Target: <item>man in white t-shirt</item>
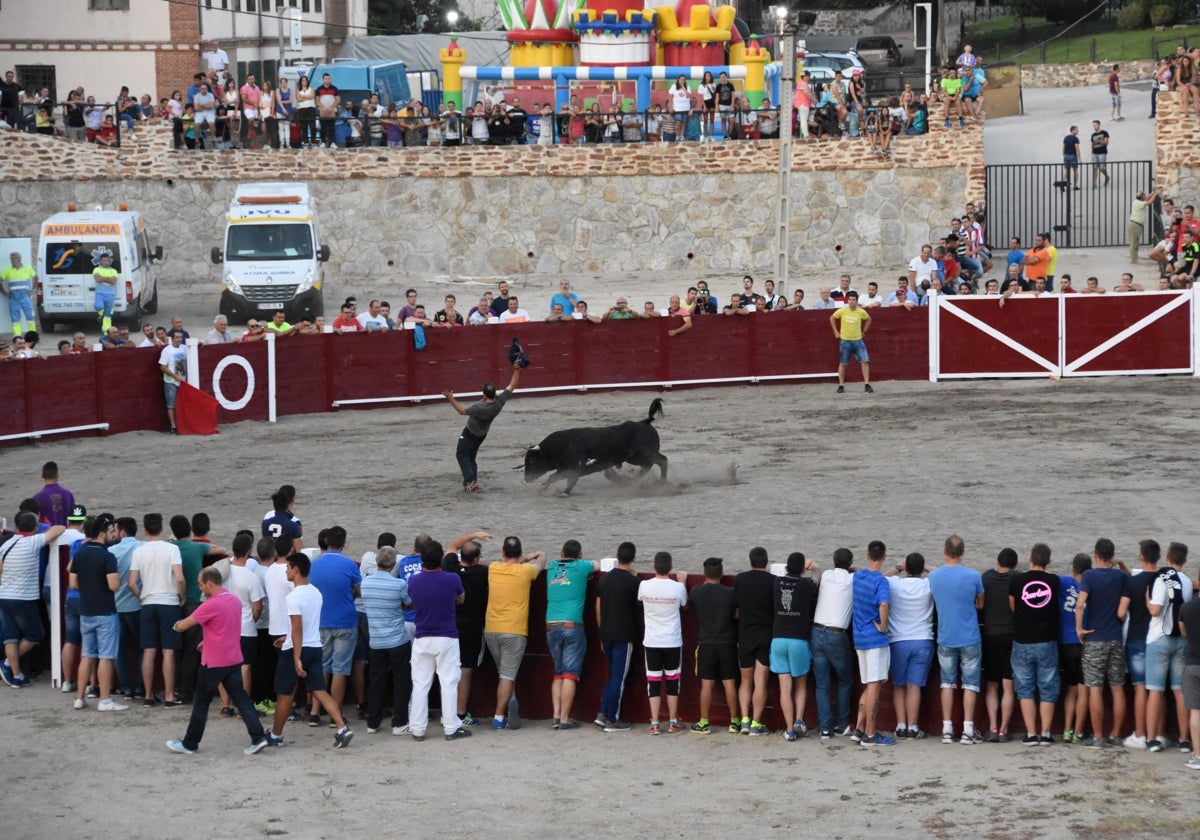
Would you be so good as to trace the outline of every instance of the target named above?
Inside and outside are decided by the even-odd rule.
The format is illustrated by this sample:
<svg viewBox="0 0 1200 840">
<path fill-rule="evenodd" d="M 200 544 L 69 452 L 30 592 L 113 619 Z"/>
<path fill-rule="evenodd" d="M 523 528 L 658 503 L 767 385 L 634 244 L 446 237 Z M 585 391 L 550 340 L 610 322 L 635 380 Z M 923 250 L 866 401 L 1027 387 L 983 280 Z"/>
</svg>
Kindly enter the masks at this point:
<svg viewBox="0 0 1200 840">
<path fill-rule="evenodd" d="M 346 748 L 354 735 L 326 688 L 320 627 L 323 598 L 319 590 L 309 583 L 308 575 L 311 567 L 308 557 L 302 554 L 293 554 L 287 561 L 287 578 L 295 587 L 285 598 L 288 629 L 281 646 L 276 673 L 276 708 L 272 730 L 267 735 L 269 746 L 283 746 L 282 731 L 293 706 L 293 696 L 301 679 L 308 693 L 328 713 L 336 728 L 333 747 Z"/>
<path fill-rule="evenodd" d="M 256 623 L 262 611 L 265 598 L 265 590 L 253 568 L 258 566 L 256 561 L 249 559 L 254 540 L 250 534 L 242 533 L 234 538 L 231 549 L 234 555 L 230 563 L 225 589 L 238 597 L 242 605 L 240 630 L 242 659 L 241 673 L 244 691 L 250 695 L 252 688 L 252 671 L 257 662 L 257 630 Z"/>
<path fill-rule="evenodd" d="M 833 554 L 834 569 L 824 571 L 821 575 L 810 645 L 812 656 L 812 670 L 815 677 L 820 738 L 826 741 L 835 734 L 850 734 L 850 703 L 854 677 L 854 653 L 847 632 L 851 619 L 853 601 L 851 568 L 854 558 L 849 549 L 839 548 Z M 838 688 L 836 709 L 830 709 L 830 671 L 836 675 Z"/>
<path fill-rule="evenodd" d="M 656 554 L 654 560 L 655 577 L 641 582 L 638 589 L 638 599 L 643 605 L 645 631 L 643 640 L 650 711 L 650 735 L 661 735 L 662 729 L 659 719 L 661 696 L 665 687 L 669 714 L 668 733 L 682 732 L 683 728 L 678 718 L 679 691 L 682 666 L 682 632 L 680 611 L 687 603 L 687 592 L 683 582 L 686 578 L 686 572 L 680 572 L 672 579 L 672 556 L 664 551 Z"/>
<path fill-rule="evenodd" d="M 0 675 L 5 683 L 14 688 L 27 687 L 31 681 L 22 673 L 20 659 L 44 639 L 45 631 L 38 609 L 40 561 L 42 547 L 60 537 L 66 528 L 60 524 L 38 534 L 38 516 L 30 511 L 23 511 L 17 515 L 15 522 L 17 534 L 0 547 L 0 619 L 6 638 L 4 646 L 5 658 L 0 664 Z"/>
<path fill-rule="evenodd" d="M 161 649 L 165 706 L 182 705 L 175 695 L 175 675 L 176 653 L 182 647 L 182 637 L 173 627 L 181 618 L 181 607 L 185 599 L 186 587 L 183 574 L 181 553 L 175 544 L 162 540 L 163 523 L 161 513 L 152 513 L 144 515 L 142 527 L 147 540 L 135 549 L 131 557 L 128 588 L 141 602 L 140 635 L 143 652 L 142 669 L 143 684 L 146 688 L 145 707 L 159 704 L 152 691 L 157 654 Z"/>
<path fill-rule="evenodd" d="M 358 314 L 356 319 L 361 328 L 365 331 L 388 331 L 389 328 L 386 317 L 382 314 L 382 308 L 380 300 L 371 300 L 369 304 L 369 308 L 367 312 Z"/>
<path fill-rule="evenodd" d="M 865 308 L 882 307 L 886 301 L 879 293 L 877 283 L 873 281 L 868 283 L 867 290 L 867 294 L 862 297 L 859 305 Z"/>
<path fill-rule="evenodd" d="M 1149 590 L 1147 605 L 1150 619 L 1146 640 L 1145 686 L 1147 693 L 1147 748 L 1154 752 L 1160 751 L 1164 745 L 1166 691 L 1170 689 L 1174 696 L 1181 732 L 1181 742 L 1188 741 L 1186 721 L 1190 718 L 1182 688 L 1187 638 L 1180 634 L 1179 611 L 1193 596 L 1193 583 L 1182 571 L 1187 559 L 1188 548 L 1184 543 L 1172 542 L 1166 554 L 1167 567 L 1158 572 Z"/>
<path fill-rule="evenodd" d="M 204 53 L 202 57 L 205 62 L 210 78 L 214 73 L 218 74 L 223 73 L 229 65 L 229 59 L 227 54 L 220 46 L 219 42 L 213 41 L 210 46 L 210 49 Z"/>
<path fill-rule="evenodd" d="M 180 329 L 172 332 L 170 345 L 163 348 L 159 356 L 159 366 L 163 376 L 163 387 L 171 433 L 177 434 L 175 406 L 179 387 L 186 379 L 187 350 L 182 346 L 183 333 Z"/>
<path fill-rule="evenodd" d="M 930 591 L 928 579 L 924 577 L 925 562 L 922 555 L 914 552 L 909 554 L 903 563 L 888 571 L 890 595 L 889 626 L 889 641 L 891 653 L 891 674 L 894 690 L 894 707 L 896 718 L 896 738 L 923 738 L 927 735 L 919 727 L 921 694 L 933 664 L 935 652 L 933 629 L 934 603 Z"/>
<path fill-rule="evenodd" d="M 938 271 L 939 265 L 932 255 L 933 250 L 931 245 L 926 244 L 921 247 L 920 255 L 911 260 L 909 266 L 909 288 L 920 288 L 923 282 L 932 280 L 933 275 Z"/>
<path fill-rule="evenodd" d="M 499 314 L 499 319 L 501 323 L 512 322 L 527 322 L 529 319 L 528 311 L 518 308 L 518 299 L 516 295 L 510 295 L 507 300 L 507 304 L 508 308 Z"/>
</svg>

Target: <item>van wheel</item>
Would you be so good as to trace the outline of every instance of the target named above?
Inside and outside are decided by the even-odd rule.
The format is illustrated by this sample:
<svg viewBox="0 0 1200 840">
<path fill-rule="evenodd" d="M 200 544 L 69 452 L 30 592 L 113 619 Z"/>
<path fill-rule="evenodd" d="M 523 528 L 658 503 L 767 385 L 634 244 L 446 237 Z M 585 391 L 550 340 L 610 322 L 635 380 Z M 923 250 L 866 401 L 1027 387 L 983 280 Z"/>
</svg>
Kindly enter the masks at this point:
<svg viewBox="0 0 1200 840">
<path fill-rule="evenodd" d="M 126 316 L 123 320 L 131 333 L 140 331 L 142 323 L 141 313 L 135 308 L 132 315 Z"/>
<path fill-rule="evenodd" d="M 158 310 L 158 293 L 157 284 L 156 284 L 151 298 L 144 308 L 144 313 L 152 315 L 156 314 Z"/>
<path fill-rule="evenodd" d="M 51 319 L 43 317 L 40 321 L 42 334 L 49 334 L 53 333 L 57 325 L 55 321 Z"/>
</svg>

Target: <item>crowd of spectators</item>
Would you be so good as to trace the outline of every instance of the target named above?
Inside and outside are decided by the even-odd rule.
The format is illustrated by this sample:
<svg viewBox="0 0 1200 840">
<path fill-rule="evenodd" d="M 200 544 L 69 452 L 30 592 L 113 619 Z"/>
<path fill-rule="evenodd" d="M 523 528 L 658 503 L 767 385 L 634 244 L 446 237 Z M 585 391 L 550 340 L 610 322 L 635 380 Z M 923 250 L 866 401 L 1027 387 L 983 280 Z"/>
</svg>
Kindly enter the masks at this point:
<svg viewBox="0 0 1200 840">
<path fill-rule="evenodd" d="M 358 560 L 348 553 L 355 536 L 337 524 L 306 538 L 291 484 L 279 487 L 262 519 L 241 523 L 227 551 L 214 543 L 208 514 L 162 516 L 88 515 L 49 461 L 42 469 L 43 489 L 21 502 L 0 568 L 0 617 L 6 642 L 0 677 L 15 690 L 35 685 L 37 661 L 32 655 L 48 635 L 38 606 L 50 598 L 48 558 L 69 551 L 61 689 L 81 712 L 97 697 L 100 712 L 192 704 L 188 734 L 167 749 L 188 754 L 198 750 L 212 701 L 219 695 L 221 717 L 242 717 L 252 740 L 247 753 L 282 744 L 301 665 L 310 669 L 308 726 L 320 726 L 325 711 L 337 730 L 332 746 L 345 748 L 353 734 L 341 711 L 352 688 L 369 735 L 385 730 L 423 742 L 429 722 L 427 701 L 435 667 L 442 684 L 442 723 L 447 741 L 466 739 L 472 726 L 497 732 L 520 728 L 520 707 L 512 694 L 533 627 L 543 628 L 554 672 L 547 685 L 555 731 L 576 730 L 576 685 L 585 678 L 604 685 L 593 723 L 606 734 L 632 729 L 624 693 L 632 660 L 642 647 L 650 709 L 648 735 L 680 733 L 768 736 L 774 730 L 790 743 L 808 736 L 807 699 L 812 674 L 818 736 L 878 748 L 930 736 L 921 726 L 923 691 L 932 679 L 939 683 L 942 744 L 1008 743 L 1022 730 L 1024 747 L 1068 745 L 1187 753 L 1189 770 L 1200 764 L 1200 604 L 1187 571 L 1188 545 L 1143 538 L 1128 565 L 1107 537 L 1051 572 L 1052 548 L 1035 542 L 1022 565 L 1016 549 L 1004 547 L 984 574 L 969 566 L 964 539 L 947 537 L 935 563 L 917 551 L 893 561 L 884 542 L 872 539 L 858 564 L 849 548 L 837 547 L 826 565 L 795 551 L 774 566 L 762 545 L 748 550 L 748 568 L 727 570 L 723 558 L 710 557 L 690 576 L 663 550 L 642 573 L 635 543 L 621 542 L 610 565 L 586 558 L 580 541 L 567 538 L 554 560 L 509 535 L 491 558 L 485 548 L 492 535 L 478 530 L 442 543 L 421 533 L 403 555 L 394 532 L 382 532 Z M 497 669 L 495 704 L 472 714 L 470 689 L 478 669 Z M 604 665 L 587 670 L 584 610 L 594 610 Z M 881 730 L 877 701 L 888 682 L 893 691 L 894 737 Z M 681 611 L 694 613 L 699 646 L 684 653 Z M 696 691 L 700 715 L 689 727 L 680 716 L 680 697 Z M 545 586 L 545 614 L 530 611 L 531 588 Z M 779 681 L 779 706 L 766 709 L 768 680 Z M 1126 682 L 1133 685 L 1132 732 L 1127 725 Z M 713 710 L 713 691 L 722 688 L 727 711 Z M 981 696 L 987 705 L 984 727 L 975 711 Z M 856 714 L 850 707 L 856 682 L 862 686 Z M 257 719 L 272 715 L 270 735 Z M 226 625 L 210 614 L 227 610 Z"/>
</svg>

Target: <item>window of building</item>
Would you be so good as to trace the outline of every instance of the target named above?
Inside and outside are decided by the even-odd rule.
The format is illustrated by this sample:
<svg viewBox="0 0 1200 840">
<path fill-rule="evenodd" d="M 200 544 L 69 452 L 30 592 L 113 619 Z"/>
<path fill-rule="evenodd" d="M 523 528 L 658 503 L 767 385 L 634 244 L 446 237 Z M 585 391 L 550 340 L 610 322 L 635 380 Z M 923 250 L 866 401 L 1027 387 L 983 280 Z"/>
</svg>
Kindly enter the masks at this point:
<svg viewBox="0 0 1200 840">
<path fill-rule="evenodd" d="M 323 0 L 313 0 L 314 9 L 313 9 L 315 13 L 322 13 L 322 4 Z"/>
<path fill-rule="evenodd" d="M 119 10 L 128 11 L 130 8 L 130 0 L 89 0 L 88 6 L 89 10 L 102 11 Z"/>
<path fill-rule="evenodd" d="M 246 4 L 246 12 L 256 12 L 256 0 L 245 0 Z M 269 1 L 270 0 L 265 0 L 264 5 Z"/>
</svg>

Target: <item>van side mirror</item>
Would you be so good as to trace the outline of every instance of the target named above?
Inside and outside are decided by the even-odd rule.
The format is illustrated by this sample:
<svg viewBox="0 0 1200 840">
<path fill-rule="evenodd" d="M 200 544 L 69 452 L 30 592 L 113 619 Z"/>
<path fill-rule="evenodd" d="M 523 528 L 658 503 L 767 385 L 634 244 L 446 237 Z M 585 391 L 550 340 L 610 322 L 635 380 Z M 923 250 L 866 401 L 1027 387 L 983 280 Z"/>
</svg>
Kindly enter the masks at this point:
<svg viewBox="0 0 1200 840">
<path fill-rule="evenodd" d="M 155 247 L 154 251 L 152 253 L 152 259 L 155 261 L 162 261 L 164 256 L 164 252 L 163 247 L 160 245 Z"/>
<path fill-rule="evenodd" d="M 317 256 L 320 262 L 327 262 L 331 257 L 331 252 L 328 245 L 324 244 L 319 248 Z"/>
<path fill-rule="evenodd" d="M 217 247 L 213 247 L 211 251 L 211 260 L 213 264 L 220 265 L 223 260 L 223 255 L 221 249 Z"/>
</svg>

